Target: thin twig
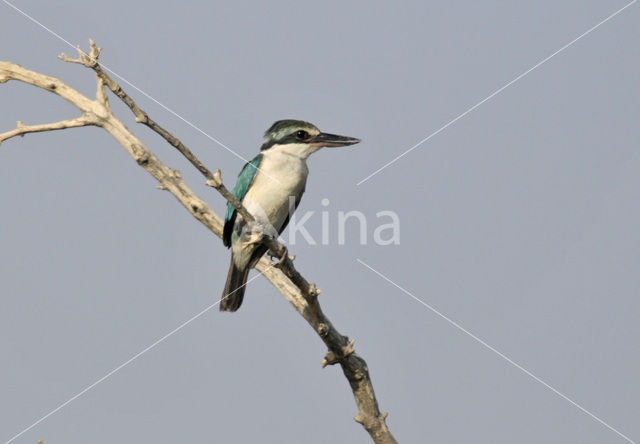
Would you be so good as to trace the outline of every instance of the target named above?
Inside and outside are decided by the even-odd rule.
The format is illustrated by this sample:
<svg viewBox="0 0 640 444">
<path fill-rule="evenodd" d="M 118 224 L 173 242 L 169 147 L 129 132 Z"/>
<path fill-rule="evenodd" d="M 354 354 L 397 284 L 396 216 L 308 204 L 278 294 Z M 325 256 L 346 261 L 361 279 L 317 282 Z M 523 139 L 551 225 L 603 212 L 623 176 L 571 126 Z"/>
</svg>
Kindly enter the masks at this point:
<svg viewBox="0 0 640 444">
<path fill-rule="evenodd" d="M 29 133 L 41 132 L 59 130 L 77 127 L 96 125 L 97 121 L 92 120 L 89 116 L 84 115 L 77 118 L 52 123 L 26 126 L 21 121 L 17 121 L 16 129 L 3 133 L 0 133 L 0 144 L 6 140 L 18 136 L 23 136 Z"/>
</svg>

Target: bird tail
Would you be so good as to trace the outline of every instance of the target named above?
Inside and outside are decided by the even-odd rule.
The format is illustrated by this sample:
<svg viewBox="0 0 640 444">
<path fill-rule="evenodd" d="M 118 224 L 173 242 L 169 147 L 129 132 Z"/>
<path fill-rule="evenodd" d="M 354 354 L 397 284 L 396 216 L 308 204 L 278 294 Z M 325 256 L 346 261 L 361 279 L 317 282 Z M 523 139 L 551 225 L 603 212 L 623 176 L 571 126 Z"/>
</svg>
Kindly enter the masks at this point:
<svg viewBox="0 0 640 444">
<path fill-rule="evenodd" d="M 235 264 L 232 256 L 228 275 L 220 304 L 220 311 L 225 311 L 234 312 L 238 310 L 242 303 L 250 267 L 243 269 L 238 268 Z"/>
</svg>

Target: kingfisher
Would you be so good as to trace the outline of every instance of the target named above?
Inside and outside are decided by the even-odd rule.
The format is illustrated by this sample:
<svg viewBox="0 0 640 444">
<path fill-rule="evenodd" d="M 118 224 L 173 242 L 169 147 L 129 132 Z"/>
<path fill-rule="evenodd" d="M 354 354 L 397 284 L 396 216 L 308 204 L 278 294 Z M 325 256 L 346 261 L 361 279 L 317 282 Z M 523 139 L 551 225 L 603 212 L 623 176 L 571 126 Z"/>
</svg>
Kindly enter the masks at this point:
<svg viewBox="0 0 640 444">
<path fill-rule="evenodd" d="M 250 161 L 245 164 L 239 175 L 232 192 L 257 222 L 248 225 L 232 204 L 228 202 L 223 233 L 223 242 L 226 247 L 231 249 L 231 262 L 220 305 L 220 311 L 236 312 L 242 303 L 249 272 L 268 249 L 260 240 L 265 235 L 276 237 L 285 229 L 292 214 L 298 206 L 305 190 L 308 173 L 308 169 L 306 161 L 309 156 L 323 147 L 341 147 L 359 143 L 360 139 L 321 132 L 315 125 L 301 120 L 281 120 L 275 122 L 265 133 L 260 153 Z"/>
</svg>

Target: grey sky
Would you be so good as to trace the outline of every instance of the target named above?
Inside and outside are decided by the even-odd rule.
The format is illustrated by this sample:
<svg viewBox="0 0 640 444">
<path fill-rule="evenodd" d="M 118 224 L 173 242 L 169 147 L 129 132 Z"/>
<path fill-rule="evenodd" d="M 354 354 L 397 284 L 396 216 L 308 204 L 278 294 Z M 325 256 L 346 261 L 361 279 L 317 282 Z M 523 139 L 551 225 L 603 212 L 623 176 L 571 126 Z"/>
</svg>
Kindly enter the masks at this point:
<svg viewBox="0 0 640 444">
<path fill-rule="evenodd" d="M 324 150 L 311 156 L 309 185 L 298 211 L 317 211 L 306 226 L 318 240 L 321 236 L 320 211 L 330 211 L 331 244 L 291 246 L 299 270 L 322 289 L 322 307 L 340 331 L 356 339 L 356 349 L 367 360 L 380 405 L 395 436 L 403 443 L 622 443 L 626 441 L 359 264 L 358 257 L 635 441 L 640 441 L 640 347 L 640 301 L 640 184 L 638 56 L 640 5 L 634 5 L 362 185 L 356 183 L 624 5 L 625 1 L 458 2 L 174 3 L 112 1 L 108 8 L 96 3 L 19 1 L 12 2 L 72 43 L 86 46 L 90 36 L 103 48 L 103 63 L 247 159 L 258 151 L 263 131 L 277 118 L 309 120 L 323 130 L 362 138 L 364 142 L 349 149 Z M 0 442 L 20 431 L 218 299 L 228 269 L 228 251 L 166 193 L 102 130 L 86 128 L 16 138 L 0 146 L 0 399 Z M 20 443 L 252 442 L 367 443 L 368 435 L 351 419 L 357 412 L 351 393 L 339 368 L 320 368 L 324 344 L 264 278 L 250 282 L 242 308 L 235 315 L 210 311 L 13 442 Z M 74 50 L 0 2 L 0 58 L 57 77 L 88 95 L 94 93 L 94 79 L 86 69 L 56 60 L 57 54 Z M 51 94 L 13 82 L 0 85 L 0 132 L 14 128 L 15 120 L 38 123 L 76 116 L 76 110 Z M 210 168 L 220 168 L 229 185 L 244 162 L 129 87 L 141 106 L 190 146 Z M 394 210 L 401 219 L 401 245 L 361 247 L 355 223 L 348 228 L 346 245 L 337 246 L 337 212 L 357 209 L 367 215 L 371 240 L 378 210 Z M 115 98 L 111 101 L 124 120 L 166 164 L 179 169 L 189 184 L 221 215 L 225 203 L 170 146 L 135 123 Z"/>
</svg>

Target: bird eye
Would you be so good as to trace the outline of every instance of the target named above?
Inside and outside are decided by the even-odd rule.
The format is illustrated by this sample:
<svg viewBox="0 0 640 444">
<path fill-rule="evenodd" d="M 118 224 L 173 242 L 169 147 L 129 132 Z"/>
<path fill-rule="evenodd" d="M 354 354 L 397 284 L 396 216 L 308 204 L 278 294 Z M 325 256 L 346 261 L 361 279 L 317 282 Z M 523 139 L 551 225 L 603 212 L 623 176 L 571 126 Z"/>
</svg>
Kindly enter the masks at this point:
<svg viewBox="0 0 640 444">
<path fill-rule="evenodd" d="M 296 137 L 301 140 L 305 140 L 309 138 L 309 134 L 308 132 L 303 130 L 300 130 L 296 132 Z"/>
</svg>

